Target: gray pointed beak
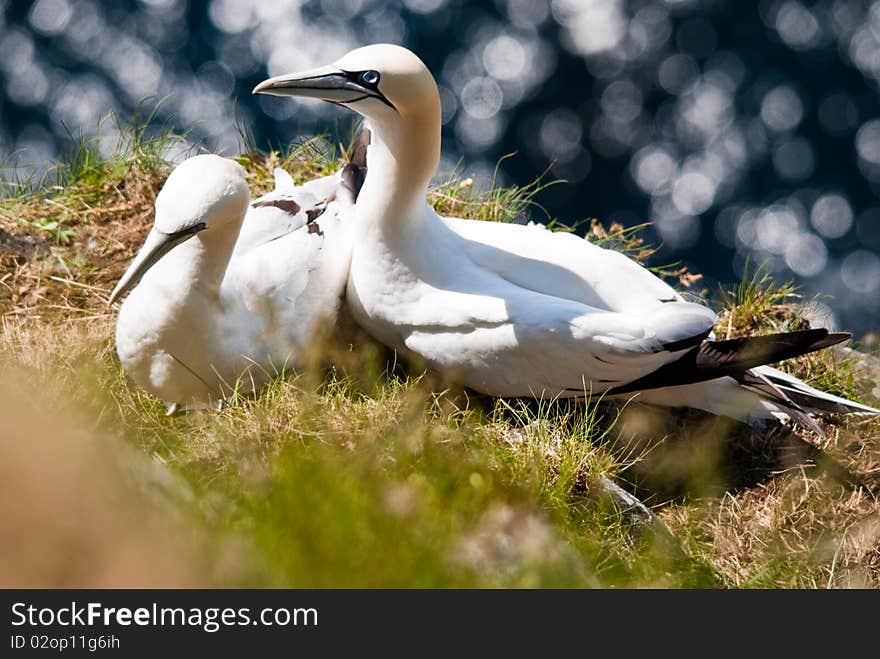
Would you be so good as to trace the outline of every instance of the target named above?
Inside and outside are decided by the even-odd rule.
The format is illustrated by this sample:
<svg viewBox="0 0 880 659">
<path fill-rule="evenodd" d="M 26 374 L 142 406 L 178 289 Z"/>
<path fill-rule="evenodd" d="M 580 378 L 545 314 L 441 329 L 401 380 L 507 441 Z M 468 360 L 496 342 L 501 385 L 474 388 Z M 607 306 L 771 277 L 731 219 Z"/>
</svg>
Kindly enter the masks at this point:
<svg viewBox="0 0 880 659">
<path fill-rule="evenodd" d="M 337 67 L 327 66 L 307 71 L 274 77 L 262 82 L 254 88 L 253 94 L 259 93 L 280 96 L 295 96 L 319 99 L 337 103 L 351 102 L 373 94 L 372 90 L 367 89 L 353 80 Z"/>
<path fill-rule="evenodd" d="M 339 104 L 349 104 L 368 98 L 375 98 L 393 108 L 393 106 L 376 87 L 370 87 L 360 83 L 358 73 L 345 71 L 333 66 L 326 66 L 307 71 L 274 77 L 261 82 L 253 89 L 252 94 L 266 94 L 278 96 L 293 96 L 318 99 Z"/>
<path fill-rule="evenodd" d="M 112 304 L 136 285 L 147 271 L 176 246 L 184 242 L 206 228 L 205 224 L 201 222 L 171 234 L 164 233 L 156 229 L 152 228 L 139 252 L 112 292 L 107 302 L 108 306 Z"/>
</svg>

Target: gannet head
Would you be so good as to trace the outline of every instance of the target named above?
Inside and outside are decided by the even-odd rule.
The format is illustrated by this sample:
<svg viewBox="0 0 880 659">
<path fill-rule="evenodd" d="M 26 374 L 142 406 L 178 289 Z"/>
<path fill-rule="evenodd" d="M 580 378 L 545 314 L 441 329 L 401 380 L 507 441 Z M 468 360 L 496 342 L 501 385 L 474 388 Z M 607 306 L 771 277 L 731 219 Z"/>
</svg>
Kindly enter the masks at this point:
<svg viewBox="0 0 880 659">
<path fill-rule="evenodd" d="M 253 92 L 282 96 L 296 96 L 316 98 L 351 108 L 375 123 L 384 124 L 404 118 L 435 118 L 439 129 L 439 94 L 433 76 L 421 60 L 413 53 L 404 47 L 388 44 L 375 44 L 353 50 L 331 65 L 307 71 L 274 77 L 262 82 L 254 88 Z"/>
<path fill-rule="evenodd" d="M 172 249 L 202 231 L 218 232 L 237 231 L 247 209 L 250 197 L 244 170 L 237 162 L 214 155 L 198 155 L 184 161 L 172 171 L 156 198 L 154 225 L 137 255 L 109 297 L 108 304 L 112 303 L 138 283 L 144 274 Z"/>
</svg>

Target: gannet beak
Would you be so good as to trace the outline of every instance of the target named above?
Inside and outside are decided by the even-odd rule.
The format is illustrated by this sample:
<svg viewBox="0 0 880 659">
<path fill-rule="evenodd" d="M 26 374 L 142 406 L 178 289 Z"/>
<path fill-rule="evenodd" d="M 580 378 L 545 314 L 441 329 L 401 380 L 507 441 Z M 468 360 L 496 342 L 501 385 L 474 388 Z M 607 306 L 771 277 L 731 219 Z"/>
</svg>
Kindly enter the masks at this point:
<svg viewBox="0 0 880 659">
<path fill-rule="evenodd" d="M 344 71 L 334 66 L 327 66 L 307 71 L 274 77 L 260 83 L 253 89 L 252 94 L 266 94 L 278 96 L 293 96 L 314 98 L 338 104 L 349 104 L 368 98 L 376 98 L 390 107 L 395 108 L 385 97 L 375 84 L 371 85 L 363 81 L 361 72 Z"/>
<path fill-rule="evenodd" d="M 150 232 L 139 252 L 110 295 L 107 304 L 111 305 L 118 299 L 137 284 L 146 272 L 174 247 L 184 242 L 207 227 L 201 222 L 194 225 L 170 234 L 162 232 L 154 227 Z"/>
</svg>

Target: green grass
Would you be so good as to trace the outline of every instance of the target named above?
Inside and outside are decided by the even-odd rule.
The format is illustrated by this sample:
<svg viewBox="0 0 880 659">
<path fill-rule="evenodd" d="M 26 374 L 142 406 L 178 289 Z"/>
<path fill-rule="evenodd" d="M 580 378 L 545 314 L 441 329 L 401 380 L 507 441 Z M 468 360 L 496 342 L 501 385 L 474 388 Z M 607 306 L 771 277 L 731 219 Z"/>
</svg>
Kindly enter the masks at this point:
<svg viewBox="0 0 880 659">
<path fill-rule="evenodd" d="M 816 300 L 803 303 L 797 288 L 792 281 L 780 283 L 775 281 L 762 265 L 750 272 L 747 261 L 742 279 L 733 290 L 721 290 L 722 311 L 715 329 L 720 338 L 732 338 L 743 335 L 793 331 L 809 328 L 805 315 Z M 784 363 L 784 369 L 813 386 L 833 394 L 859 400 L 854 356 L 842 356 L 838 350 L 824 350 Z"/>
<path fill-rule="evenodd" d="M 733 290 L 721 290 L 721 297 L 724 307 L 724 320 L 722 326 L 725 338 L 772 331 L 792 331 L 805 328 L 808 324 L 804 319 L 796 303 L 800 298 L 795 285 L 791 282 L 777 283 L 762 265 L 750 273 L 748 260 L 741 280 Z"/>
<path fill-rule="evenodd" d="M 472 177 L 462 177 L 460 169 L 429 189 L 428 200 L 439 214 L 451 217 L 462 217 L 484 221 L 505 222 L 525 221 L 531 219 L 547 223 L 554 221 L 536 200 L 536 196 L 543 190 L 562 181 L 544 182 L 540 176 L 527 185 L 505 187 L 496 185 L 498 168 L 503 161 L 514 156 L 510 154 L 501 158 L 497 164 L 492 180 L 487 187 L 476 185 Z"/>
<path fill-rule="evenodd" d="M 255 398 L 239 397 L 220 411 L 166 416 L 164 406 L 127 381 L 113 348 L 114 313 L 103 302 L 151 222 L 151 204 L 170 168 L 164 157 L 176 137 L 163 130 L 132 128 L 111 158 L 102 158 L 89 141 L 81 142 L 57 168 L 57 178 L 18 188 L 1 201 L 0 229 L 41 246 L 38 251 L 0 253 L 0 295 L 3 341 L 0 351 L 0 412 L 7 421 L 1 431 L 0 525 L 21 542 L 5 543 L 0 552 L 3 585 L 110 585 L 499 587 L 810 587 L 879 585 L 880 510 L 873 494 L 880 461 L 880 429 L 876 422 L 838 422 L 818 448 L 864 478 L 862 487 L 845 487 L 801 457 L 813 444 L 778 430 L 757 435 L 696 413 L 678 414 L 619 404 L 493 400 L 458 389 L 403 363 L 345 322 L 311 366 L 271 381 Z M 457 176 L 431 190 L 431 200 L 442 213 L 497 221 L 545 220 L 535 198 L 543 185 L 484 189 Z M 799 322 L 796 292 L 761 275 L 727 297 L 719 331 L 773 331 Z M 254 195 L 271 187 L 273 167 L 284 166 L 299 180 L 335 171 L 348 142 L 315 137 L 282 152 L 261 153 L 247 147 L 237 159 L 247 169 Z M 606 477 L 639 494 L 666 525 L 639 525 L 601 486 Z M 652 252 L 635 231 L 592 223 L 588 237 L 644 260 Z M 856 371 L 835 360 L 791 363 L 825 386 L 851 392 Z M 695 280 L 687 271 L 666 268 L 664 274 L 684 283 Z M 780 306 L 772 323 L 754 327 Z"/>
</svg>

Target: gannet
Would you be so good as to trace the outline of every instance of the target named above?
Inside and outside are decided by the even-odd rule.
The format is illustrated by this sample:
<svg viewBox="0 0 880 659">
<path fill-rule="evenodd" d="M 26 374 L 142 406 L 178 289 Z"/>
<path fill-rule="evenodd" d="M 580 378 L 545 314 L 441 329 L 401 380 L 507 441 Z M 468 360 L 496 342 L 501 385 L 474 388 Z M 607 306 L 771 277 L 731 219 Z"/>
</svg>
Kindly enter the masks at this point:
<svg viewBox="0 0 880 659">
<path fill-rule="evenodd" d="M 213 155 L 200 155 L 185 160 L 173 170 L 155 200 L 155 222 L 140 251 L 111 294 L 110 305 L 133 288 L 121 306 L 116 327 L 116 350 L 126 372 L 137 384 L 169 404 L 169 410 L 215 406 L 233 393 L 252 393 L 273 375 L 300 364 L 321 328 L 335 320 L 347 278 L 351 248 L 345 215 L 352 213 L 360 164 L 353 161 L 340 173 L 295 186 L 291 176 L 279 168 L 275 172 L 275 190 L 251 203 L 243 168 L 234 161 Z"/>
<path fill-rule="evenodd" d="M 345 300 L 358 323 L 376 338 L 479 392 L 502 397 L 539 397 L 626 396 L 654 404 L 691 407 L 748 421 L 788 415 L 815 429 L 805 410 L 837 408 L 877 414 L 876 410 L 820 392 L 765 365 L 847 340 L 850 335 L 819 329 L 717 342 L 711 333 L 717 315 L 706 306 L 685 301 L 677 291 L 625 255 L 599 247 L 570 233 L 552 232 L 540 225 L 525 226 L 440 217 L 426 202 L 427 187 L 439 164 L 441 139 L 440 99 L 434 78 L 416 54 L 396 45 L 381 44 L 356 49 L 329 66 L 271 78 L 257 85 L 253 93 L 316 98 L 350 108 L 365 117 L 372 134 L 366 178 L 356 204 L 352 256 Z"/>
</svg>

